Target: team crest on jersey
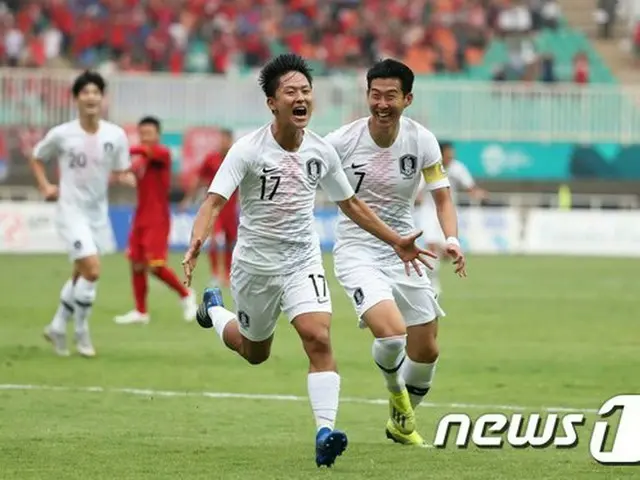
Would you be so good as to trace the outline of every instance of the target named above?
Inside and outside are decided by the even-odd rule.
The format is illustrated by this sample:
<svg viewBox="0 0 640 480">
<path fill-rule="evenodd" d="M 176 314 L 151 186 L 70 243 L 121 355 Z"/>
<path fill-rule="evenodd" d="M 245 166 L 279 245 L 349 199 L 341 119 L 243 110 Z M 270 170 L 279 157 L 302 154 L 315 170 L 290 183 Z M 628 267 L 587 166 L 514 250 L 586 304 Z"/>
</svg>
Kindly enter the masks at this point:
<svg viewBox="0 0 640 480">
<path fill-rule="evenodd" d="M 320 178 L 321 174 L 321 164 L 319 160 L 315 159 L 312 159 L 306 162 L 306 171 L 309 178 L 313 183 L 317 183 Z"/>
<path fill-rule="evenodd" d="M 238 322 L 242 327 L 246 329 L 249 328 L 250 324 L 250 319 L 249 315 L 245 312 L 243 311 L 239 311 L 238 314 Z"/>
<path fill-rule="evenodd" d="M 354 291 L 353 296 L 354 301 L 357 306 L 361 306 L 363 304 L 364 300 L 364 294 L 362 288 L 359 287 Z"/>
<path fill-rule="evenodd" d="M 114 149 L 114 145 L 110 142 L 108 142 L 104 144 L 104 152 L 107 153 L 111 153 Z"/>
<path fill-rule="evenodd" d="M 402 175 L 405 179 L 409 179 L 414 177 L 416 173 L 417 169 L 417 157 L 411 154 L 405 154 L 399 158 L 399 168 Z"/>
</svg>

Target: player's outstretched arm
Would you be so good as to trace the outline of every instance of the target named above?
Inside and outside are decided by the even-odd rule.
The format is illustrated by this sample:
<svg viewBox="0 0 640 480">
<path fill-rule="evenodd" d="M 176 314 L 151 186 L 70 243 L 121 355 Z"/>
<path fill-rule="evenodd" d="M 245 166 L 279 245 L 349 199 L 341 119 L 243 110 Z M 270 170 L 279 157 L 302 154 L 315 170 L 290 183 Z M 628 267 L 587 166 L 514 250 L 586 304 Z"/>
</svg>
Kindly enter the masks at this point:
<svg viewBox="0 0 640 480">
<path fill-rule="evenodd" d="M 456 267 L 455 271 L 460 276 L 466 276 L 466 264 L 464 255 L 462 252 L 458 239 L 457 216 L 455 204 L 454 204 L 449 187 L 435 189 L 431 192 L 435 205 L 440 226 L 446 239 L 446 245 L 445 250 L 448 256 L 452 258 L 453 262 Z"/>
<path fill-rule="evenodd" d="M 227 199 L 216 193 L 209 193 L 201 205 L 194 220 L 191 236 L 190 245 L 182 262 L 185 275 L 185 285 L 190 286 L 192 279 L 193 272 L 196 266 L 199 253 L 202 246 L 210 234 L 212 226 L 219 214 Z"/>
<path fill-rule="evenodd" d="M 432 268 L 425 257 L 429 257 L 436 258 L 436 255 L 415 245 L 415 241 L 423 232 L 416 232 L 406 237 L 402 237 L 392 229 L 375 214 L 366 203 L 355 196 L 353 196 L 345 200 L 336 202 L 345 215 L 360 227 L 393 247 L 395 251 L 405 264 L 408 275 L 410 273 L 409 265 L 412 265 L 416 272 L 422 276 L 422 272 L 417 262 L 419 261 L 431 270 Z"/>
</svg>

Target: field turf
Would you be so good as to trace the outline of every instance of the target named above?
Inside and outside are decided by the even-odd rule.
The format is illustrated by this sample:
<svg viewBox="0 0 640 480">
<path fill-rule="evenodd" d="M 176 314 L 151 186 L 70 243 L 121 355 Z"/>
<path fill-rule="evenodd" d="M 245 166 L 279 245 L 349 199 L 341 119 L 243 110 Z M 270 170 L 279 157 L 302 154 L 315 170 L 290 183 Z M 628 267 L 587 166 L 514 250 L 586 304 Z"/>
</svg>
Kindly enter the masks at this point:
<svg viewBox="0 0 640 480">
<path fill-rule="evenodd" d="M 588 454 L 589 437 L 596 415 L 589 412 L 587 424 L 578 431 L 582 441 L 576 449 L 459 449 L 450 443 L 446 449 L 415 449 L 390 444 L 383 435 L 388 407 L 383 403 L 363 401 L 386 398 L 382 380 L 370 357 L 370 333 L 358 330 L 349 300 L 332 277 L 330 282 L 334 306 L 333 339 L 342 379 L 342 403 L 337 423 L 349 433 L 350 447 L 331 470 L 318 470 L 314 464 L 313 421 L 306 398 L 306 361 L 294 331 L 282 320 L 277 333 L 271 360 L 253 368 L 223 348 L 214 333 L 183 321 L 176 296 L 154 281 L 151 285 L 151 323 L 147 326 L 117 326 L 111 317 L 132 308 L 127 264 L 120 254 L 106 257 L 91 325 L 98 358 L 56 358 L 40 334 L 56 308 L 58 293 L 69 268 L 64 256 L 4 256 L 0 257 L 0 479 L 319 479 L 525 479 L 640 478 L 640 467 L 601 467 Z M 448 412 L 467 412 L 473 416 L 523 407 L 530 412 L 544 412 L 546 407 L 563 407 L 596 411 L 606 399 L 621 393 L 640 393 L 638 376 L 640 328 L 637 261 L 575 258 L 471 257 L 468 278 L 460 281 L 447 271 L 442 304 L 448 315 L 441 323 L 440 338 L 442 354 L 428 406 L 418 409 L 419 429 L 430 442 L 434 438 L 437 421 Z M 199 267 L 197 285 L 201 290 L 208 277 L 205 257 Z M 179 256 L 170 261 L 179 268 Z"/>
</svg>

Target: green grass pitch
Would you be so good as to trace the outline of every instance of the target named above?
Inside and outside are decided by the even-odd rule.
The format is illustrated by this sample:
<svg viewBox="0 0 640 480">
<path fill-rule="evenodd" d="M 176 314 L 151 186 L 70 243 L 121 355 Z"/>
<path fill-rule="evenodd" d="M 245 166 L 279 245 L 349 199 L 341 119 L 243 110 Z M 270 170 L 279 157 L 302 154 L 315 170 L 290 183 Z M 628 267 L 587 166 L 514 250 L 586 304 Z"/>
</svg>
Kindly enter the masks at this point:
<svg viewBox="0 0 640 480">
<path fill-rule="evenodd" d="M 153 319 L 149 326 L 117 326 L 111 317 L 132 308 L 127 263 L 120 254 L 106 257 L 91 325 L 98 358 L 55 358 L 40 334 L 55 309 L 58 293 L 70 267 L 63 256 L 4 256 L 0 260 L 0 479 L 292 479 L 315 478 L 358 479 L 525 479 L 640 478 L 640 467 L 604 467 L 593 461 L 587 450 L 595 414 L 589 414 L 587 424 L 578 431 L 582 441 L 576 449 L 458 449 L 451 443 L 447 449 L 415 449 L 390 444 L 384 437 L 387 405 L 354 401 L 385 398 L 384 384 L 370 357 L 370 334 L 357 328 L 351 304 L 335 280 L 331 278 L 334 313 L 332 336 L 342 378 L 342 396 L 354 400 L 342 403 L 337 424 L 349 433 L 350 447 L 331 470 L 318 470 L 314 464 L 313 422 L 306 396 L 306 361 L 294 331 L 282 320 L 277 333 L 271 360 L 254 368 L 222 347 L 215 334 L 181 320 L 177 298 L 156 281 L 151 284 L 150 311 Z M 419 429 L 432 442 L 438 420 L 449 412 L 481 413 L 507 411 L 506 406 L 524 406 L 541 413 L 544 407 L 567 407 L 594 410 L 616 393 L 640 393 L 638 376 L 640 327 L 637 260 L 523 257 L 471 257 L 468 278 L 462 281 L 446 271 L 442 304 L 448 315 L 440 325 L 441 358 L 428 406 L 418 410 Z M 201 392 L 278 395 L 291 395 L 297 398 L 232 398 L 203 396 Z M 208 266 L 204 257 L 199 265 L 197 288 L 205 286 Z M 7 385 L 55 386 L 62 389 L 8 389 Z M 171 265 L 179 267 L 179 256 L 172 256 Z M 121 389 L 145 389 L 149 392 L 128 392 Z M 102 387 L 92 391 L 81 388 L 91 386 Z M 471 404 L 466 409 L 451 404 Z"/>
</svg>

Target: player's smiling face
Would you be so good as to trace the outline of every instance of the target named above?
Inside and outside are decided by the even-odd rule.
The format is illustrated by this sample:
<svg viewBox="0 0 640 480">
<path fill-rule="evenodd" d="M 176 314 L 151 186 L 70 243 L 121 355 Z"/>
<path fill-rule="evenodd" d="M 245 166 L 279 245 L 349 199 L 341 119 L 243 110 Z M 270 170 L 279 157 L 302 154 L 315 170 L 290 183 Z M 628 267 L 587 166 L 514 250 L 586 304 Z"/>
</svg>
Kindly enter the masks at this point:
<svg viewBox="0 0 640 480">
<path fill-rule="evenodd" d="M 138 126 L 138 133 L 141 144 L 146 145 L 156 145 L 159 141 L 159 132 L 156 126 L 150 123 L 146 123 Z"/>
<path fill-rule="evenodd" d="M 89 83 L 80 91 L 76 99 L 79 110 L 82 115 L 96 116 L 101 113 L 103 95 L 97 85 Z"/>
<path fill-rule="evenodd" d="M 411 104 L 412 100 L 412 93 L 405 94 L 404 96 L 400 79 L 394 78 L 377 78 L 372 80 L 367 96 L 370 112 L 375 123 L 379 127 L 383 127 L 387 128 L 396 125 L 405 108 Z"/>
<path fill-rule="evenodd" d="M 274 97 L 268 98 L 268 105 L 271 110 L 275 112 L 276 119 L 281 123 L 286 124 L 290 124 L 298 128 L 305 128 L 309 123 L 313 107 L 312 88 L 306 77 L 301 72 L 288 72 L 282 76 Z"/>
</svg>

